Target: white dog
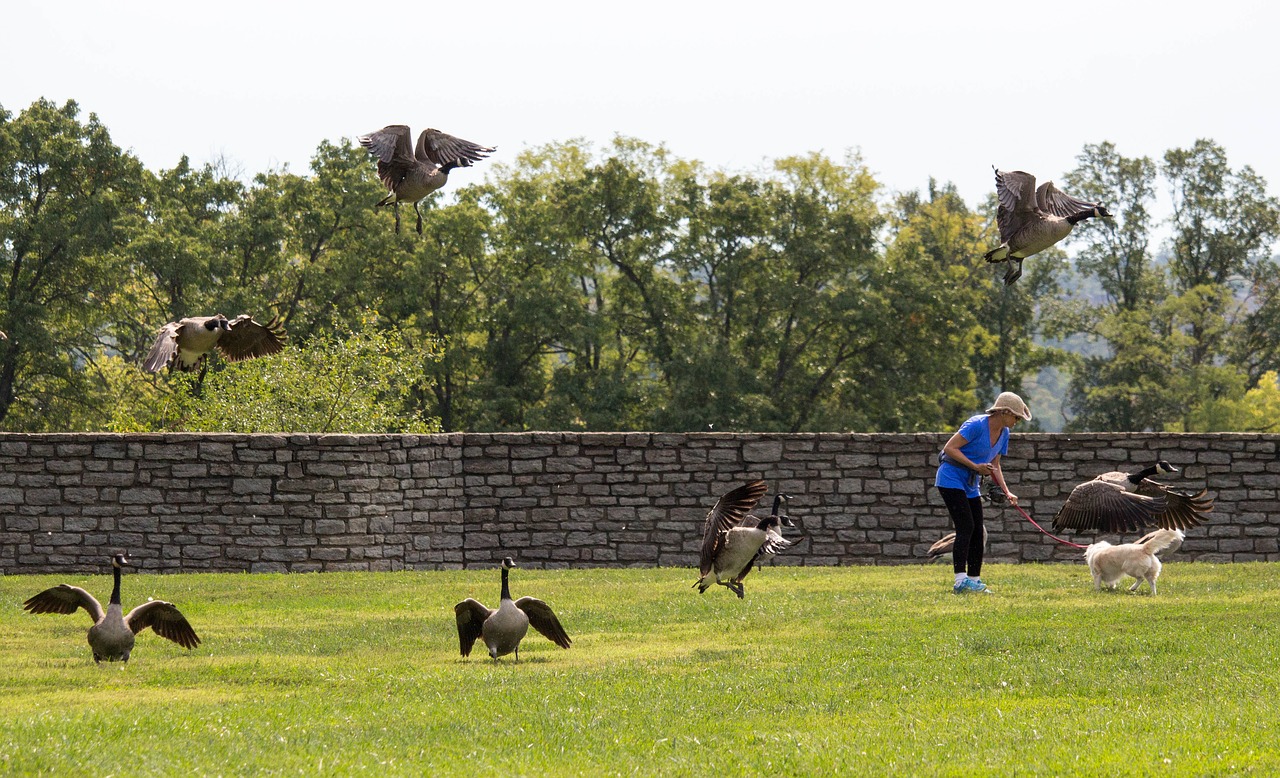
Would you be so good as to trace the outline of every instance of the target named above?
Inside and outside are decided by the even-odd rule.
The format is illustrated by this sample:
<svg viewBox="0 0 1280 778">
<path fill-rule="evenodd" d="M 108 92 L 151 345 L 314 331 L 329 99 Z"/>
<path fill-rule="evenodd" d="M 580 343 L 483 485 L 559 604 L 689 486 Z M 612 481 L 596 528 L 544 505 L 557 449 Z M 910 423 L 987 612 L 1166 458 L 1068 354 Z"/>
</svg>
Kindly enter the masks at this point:
<svg viewBox="0 0 1280 778">
<path fill-rule="evenodd" d="M 1128 590 L 1135 593 L 1144 579 L 1148 582 L 1152 595 L 1156 594 L 1156 581 L 1163 566 L 1155 554 L 1175 544 L 1180 545 L 1185 535 L 1181 530 L 1162 529 L 1145 536 L 1142 541 L 1114 546 L 1106 541 L 1100 541 L 1087 546 L 1084 555 L 1097 590 L 1105 583 L 1109 589 L 1114 589 L 1118 581 L 1126 574 L 1137 579 Z"/>
</svg>

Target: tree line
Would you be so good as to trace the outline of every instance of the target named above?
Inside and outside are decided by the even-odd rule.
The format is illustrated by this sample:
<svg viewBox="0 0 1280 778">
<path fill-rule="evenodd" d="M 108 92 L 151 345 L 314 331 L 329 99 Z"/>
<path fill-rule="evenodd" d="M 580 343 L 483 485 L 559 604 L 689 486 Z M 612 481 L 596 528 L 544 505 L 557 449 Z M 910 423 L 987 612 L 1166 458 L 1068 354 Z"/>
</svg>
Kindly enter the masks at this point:
<svg viewBox="0 0 1280 778">
<path fill-rule="evenodd" d="M 115 145 L 95 115 L 40 100 L 15 115 L 0 108 L 0 328 L 0 429 L 26 431 L 108 430 L 487 431 L 529 430 L 912 431 L 949 429 L 1003 389 L 1057 402 L 1076 430 L 1269 430 L 1280 412 L 1280 269 L 1269 252 L 1280 231 L 1280 205 L 1250 167 L 1230 168 L 1223 148 L 1205 138 L 1156 160 L 1122 157 L 1111 143 L 1085 145 L 1063 184 L 1074 196 L 1106 203 L 1116 218 L 1082 223 L 1067 242 L 1075 261 L 1057 248 L 1028 259 L 1023 280 L 1007 288 L 981 255 L 996 244 L 993 197 L 971 208 L 950 184 L 889 196 L 855 154 L 839 160 L 815 154 L 775 160 L 771 170 L 749 173 L 715 170 L 638 139 L 618 137 L 602 149 L 574 139 L 487 161 L 423 203 L 424 234 L 393 231 L 390 211 L 372 207 L 384 193 L 368 154 L 349 140 L 320 142 L 307 173 L 272 169 L 244 182 L 216 163 L 195 167 L 186 157 L 155 173 Z M 146 376 L 137 366 L 164 322 L 217 312 L 282 318 L 290 337 L 285 354 L 213 369 L 199 388 L 185 375 Z M 1167 244 L 1153 245 L 1156 187 L 1166 187 L 1174 202 Z"/>
</svg>

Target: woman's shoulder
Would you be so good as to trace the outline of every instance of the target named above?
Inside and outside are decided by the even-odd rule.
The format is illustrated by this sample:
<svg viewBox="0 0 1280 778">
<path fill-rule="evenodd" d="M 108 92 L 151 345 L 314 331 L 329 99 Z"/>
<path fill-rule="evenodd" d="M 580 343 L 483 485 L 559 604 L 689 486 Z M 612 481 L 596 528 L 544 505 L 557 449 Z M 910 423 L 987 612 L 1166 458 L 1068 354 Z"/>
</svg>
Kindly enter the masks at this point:
<svg viewBox="0 0 1280 778">
<path fill-rule="evenodd" d="M 988 415 L 984 413 L 979 413 L 966 420 L 961 426 L 960 430 L 974 429 L 980 427 L 985 427 L 988 419 Z"/>
</svg>

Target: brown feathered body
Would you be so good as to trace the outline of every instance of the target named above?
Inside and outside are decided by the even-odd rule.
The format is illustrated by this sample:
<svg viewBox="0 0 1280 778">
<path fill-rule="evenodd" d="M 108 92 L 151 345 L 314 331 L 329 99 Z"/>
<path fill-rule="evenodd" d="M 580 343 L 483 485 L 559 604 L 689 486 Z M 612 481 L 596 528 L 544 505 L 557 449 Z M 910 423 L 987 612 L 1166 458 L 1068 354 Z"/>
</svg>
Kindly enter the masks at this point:
<svg viewBox="0 0 1280 778">
<path fill-rule="evenodd" d="M 1052 182 L 1046 182 L 1037 188 L 1035 176 L 1022 171 L 996 171 L 996 186 L 998 199 L 997 222 L 1002 244 L 983 255 L 988 262 L 1011 262 L 1003 281 L 1007 285 L 1013 284 L 1022 274 L 1022 260 L 1050 247 L 1067 237 L 1076 223 L 1090 217 L 1111 216 L 1105 207 L 1069 196 L 1057 189 Z"/>
</svg>

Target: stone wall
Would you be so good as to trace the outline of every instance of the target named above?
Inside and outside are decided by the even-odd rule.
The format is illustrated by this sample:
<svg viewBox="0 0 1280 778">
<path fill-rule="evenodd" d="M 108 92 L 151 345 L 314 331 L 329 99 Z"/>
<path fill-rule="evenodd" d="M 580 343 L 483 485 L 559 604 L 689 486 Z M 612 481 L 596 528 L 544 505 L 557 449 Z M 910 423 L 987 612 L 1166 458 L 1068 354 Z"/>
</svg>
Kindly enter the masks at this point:
<svg viewBox="0 0 1280 778">
<path fill-rule="evenodd" d="M 918 564 L 927 546 L 950 529 L 946 512 L 931 483 L 943 434 L 801 434 L 514 433 L 424 435 L 228 435 L 0 434 L 0 574 L 100 570 L 110 549 L 126 548 L 145 571 L 290 571 L 430 569 L 487 565 L 509 553 L 533 567 L 695 566 L 704 517 L 719 495 L 746 479 L 760 477 L 793 496 L 789 509 L 807 540 L 778 561 L 794 565 Z M 1183 469 L 1178 484 L 1208 487 L 1217 500 L 1212 522 L 1191 531 L 1177 558 L 1204 561 L 1280 560 L 1280 435 L 1016 434 L 1004 469 L 1021 502 L 1046 528 L 1073 485 L 1106 470 L 1134 470 L 1162 457 Z M 1078 561 L 1080 551 L 1047 539 L 1007 506 L 987 508 L 992 540 L 989 558 L 1001 561 Z"/>
</svg>

